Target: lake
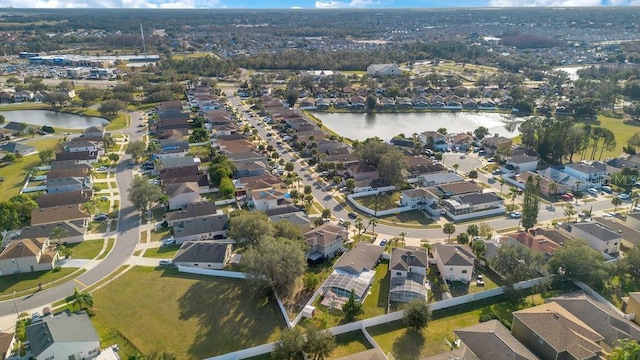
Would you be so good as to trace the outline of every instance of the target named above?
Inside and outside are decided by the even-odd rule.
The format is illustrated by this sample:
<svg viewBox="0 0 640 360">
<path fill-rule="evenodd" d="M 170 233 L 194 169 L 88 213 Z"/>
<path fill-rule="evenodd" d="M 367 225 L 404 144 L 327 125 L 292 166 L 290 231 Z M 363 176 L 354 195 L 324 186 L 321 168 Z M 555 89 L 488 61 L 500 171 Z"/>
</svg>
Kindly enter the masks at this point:
<svg viewBox="0 0 640 360">
<path fill-rule="evenodd" d="M 363 140 L 376 136 L 387 141 L 401 133 L 410 138 L 413 133 L 419 133 L 430 130 L 436 130 L 440 128 L 446 128 L 448 133 L 457 133 L 473 131 L 480 126 L 485 126 L 490 130 L 490 134 L 498 133 L 499 135 L 512 138 L 519 135 L 518 125 L 526 119 L 510 115 L 494 113 L 472 112 L 433 112 L 411 113 L 375 113 L 371 114 L 355 113 L 332 113 L 314 112 L 315 116 L 322 120 L 323 124 L 340 135 L 353 140 Z"/>
<path fill-rule="evenodd" d="M 72 129 L 84 129 L 93 126 L 100 126 L 104 127 L 110 123 L 104 118 L 84 116 L 73 114 L 56 112 L 44 110 L 15 110 L 13 111 L 0 111 L 0 115 L 4 115 L 6 119 L 5 124 L 11 121 L 21 123 L 23 122 L 28 124 L 41 126 L 46 125 L 59 128 Z"/>
</svg>

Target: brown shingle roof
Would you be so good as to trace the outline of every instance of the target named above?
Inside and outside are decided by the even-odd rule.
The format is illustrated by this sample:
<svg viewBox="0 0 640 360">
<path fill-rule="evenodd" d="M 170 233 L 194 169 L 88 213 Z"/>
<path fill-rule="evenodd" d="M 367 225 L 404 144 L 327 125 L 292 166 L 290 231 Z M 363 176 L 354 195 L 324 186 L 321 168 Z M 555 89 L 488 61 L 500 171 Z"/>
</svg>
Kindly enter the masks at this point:
<svg viewBox="0 0 640 360">
<path fill-rule="evenodd" d="M 432 248 L 436 254 L 436 256 L 440 257 L 444 265 L 453 266 L 473 266 L 475 257 L 473 253 L 469 247 L 460 245 L 446 244 L 442 244 L 434 244 Z"/>
<path fill-rule="evenodd" d="M 168 184 L 165 188 L 166 193 L 170 197 L 174 197 L 181 194 L 190 193 L 199 193 L 199 187 L 197 182 L 187 182 L 183 183 Z"/>
<path fill-rule="evenodd" d="M 43 208 L 55 206 L 61 206 L 66 205 L 79 204 L 87 202 L 91 199 L 93 191 L 91 190 L 84 190 L 80 191 L 75 191 L 56 193 L 52 193 L 50 194 L 46 193 L 38 196 L 35 200 L 40 208 Z"/>
<path fill-rule="evenodd" d="M 215 202 L 211 201 L 202 201 L 200 202 L 187 204 L 184 210 L 173 211 L 171 212 L 167 212 L 165 216 L 166 220 L 170 221 L 174 221 L 183 219 L 194 218 L 209 215 L 216 214 L 216 207 Z"/>
<path fill-rule="evenodd" d="M 496 320 L 489 321 L 454 331 L 456 335 L 479 359 L 503 360 L 527 359 L 536 360 L 539 358 L 517 340 L 506 327 Z"/>
<path fill-rule="evenodd" d="M 326 223 L 311 230 L 304 234 L 305 241 L 311 245 L 319 244 L 323 246 L 326 246 L 332 243 L 338 239 L 342 237 L 344 228 L 330 223 Z"/>
<path fill-rule="evenodd" d="M 0 255 L 0 259 L 9 259 L 29 257 L 36 256 L 41 250 L 44 243 L 43 239 L 22 239 L 11 241 L 9 244 Z"/>
<path fill-rule="evenodd" d="M 31 211 L 31 225 L 45 224 L 49 223 L 87 218 L 88 216 L 82 212 L 79 204 L 71 205 L 58 206 L 43 208 L 37 208 Z"/>
<path fill-rule="evenodd" d="M 359 242 L 356 247 L 346 252 L 337 262 L 334 267 L 337 269 L 341 269 L 345 271 L 356 273 L 360 273 L 364 270 L 373 270 L 384 250 L 384 247 L 364 242 Z"/>
</svg>

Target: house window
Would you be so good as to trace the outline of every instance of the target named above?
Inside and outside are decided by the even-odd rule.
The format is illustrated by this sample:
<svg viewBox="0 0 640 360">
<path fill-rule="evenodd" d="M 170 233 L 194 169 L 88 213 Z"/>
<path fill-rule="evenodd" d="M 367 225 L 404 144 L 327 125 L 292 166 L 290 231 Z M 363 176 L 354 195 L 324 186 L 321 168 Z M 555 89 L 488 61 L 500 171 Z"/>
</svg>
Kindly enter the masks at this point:
<svg viewBox="0 0 640 360">
<path fill-rule="evenodd" d="M 197 267 L 199 265 L 196 263 L 193 265 Z"/>
<path fill-rule="evenodd" d="M 396 272 L 397 277 L 398 276 L 401 276 L 403 274 L 400 272 Z"/>
<path fill-rule="evenodd" d="M 211 267 L 211 264 L 208 264 L 208 267 Z"/>
<path fill-rule="evenodd" d="M 462 274 L 466 274 L 467 272 L 467 270 L 462 270 L 461 272 Z"/>
<path fill-rule="evenodd" d="M 451 266 L 450 271 L 453 271 L 453 267 L 452 268 Z"/>
</svg>

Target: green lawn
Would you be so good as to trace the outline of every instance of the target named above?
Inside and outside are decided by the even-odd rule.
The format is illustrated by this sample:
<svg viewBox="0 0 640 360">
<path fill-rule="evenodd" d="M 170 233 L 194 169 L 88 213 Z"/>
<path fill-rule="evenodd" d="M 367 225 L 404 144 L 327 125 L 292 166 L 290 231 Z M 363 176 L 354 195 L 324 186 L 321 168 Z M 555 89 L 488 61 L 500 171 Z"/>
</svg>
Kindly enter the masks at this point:
<svg viewBox="0 0 640 360">
<path fill-rule="evenodd" d="M 46 286 L 46 284 L 56 281 L 70 274 L 76 270 L 76 268 L 62 268 L 57 271 L 53 271 L 36 272 L 19 274 L 0 276 L 0 295 L 6 295 L 13 294 L 14 290 L 18 292 L 36 288 L 39 282 Z"/>
<path fill-rule="evenodd" d="M 336 359 L 341 357 L 350 355 L 367 350 L 373 348 L 373 347 L 369 342 L 361 331 L 354 331 L 343 334 L 336 336 L 335 340 L 336 342 L 336 347 L 327 360 Z"/>
<path fill-rule="evenodd" d="M 497 297 L 434 312 L 428 326 L 420 334 L 406 327 L 401 320 L 369 328 L 367 330 L 385 353 L 391 352 L 397 360 L 412 360 L 445 352 L 450 350 L 444 341 L 446 337 L 450 342 L 454 340 L 454 330 L 477 324 L 479 323 L 480 315 L 492 313 L 509 322 L 511 321 L 511 312 L 520 309 L 532 306 L 528 301 L 523 306 L 516 308 L 499 297 Z M 538 295 L 534 298 L 535 304 L 544 304 L 544 299 Z M 530 302 L 530 296 L 525 299 Z"/>
<path fill-rule="evenodd" d="M 104 243 L 103 239 L 99 240 L 89 240 L 78 243 L 68 244 L 65 246 L 72 249 L 72 253 L 71 258 L 80 259 L 91 259 L 95 258 L 103 247 Z"/>
<path fill-rule="evenodd" d="M 150 242 L 159 241 L 170 238 L 171 234 L 170 235 L 171 229 L 172 228 L 161 228 L 157 231 L 153 230 L 151 232 L 151 237 Z"/>
<path fill-rule="evenodd" d="M 18 159 L 11 165 L 0 167 L 0 177 L 4 178 L 4 181 L 0 182 L 0 201 L 5 201 L 16 195 L 18 195 L 22 187 L 27 176 L 33 167 L 37 165 L 40 161 L 39 157 L 36 155 L 29 156 Z"/>
<path fill-rule="evenodd" d="M 282 317 L 274 302 L 263 299 L 256 299 L 247 282 L 240 280 L 225 279 L 180 273 L 172 269 L 161 270 L 150 268 L 135 267 L 93 294 L 97 316 L 92 319 L 101 338 L 103 347 L 117 342 L 120 346 L 122 358 L 126 358 L 137 350 L 146 353 L 154 350 L 171 352 L 179 359 L 200 359 L 266 343 L 277 339 L 284 324 Z"/>
<path fill-rule="evenodd" d="M 87 232 L 93 234 L 102 233 L 106 232 L 107 226 L 107 222 L 105 221 L 91 221 L 87 227 Z"/>
<path fill-rule="evenodd" d="M 640 127 L 625 123 L 623 119 L 614 118 L 600 115 L 598 117 L 599 126 L 606 128 L 614 133 L 617 146 L 612 150 L 603 152 L 602 159 L 609 157 L 616 157 L 621 154 L 623 146 L 627 146 L 627 140 L 636 132 L 640 132 Z M 576 157 L 574 155 L 574 161 L 577 161 Z M 599 158 L 599 149 L 597 155 Z"/>
<path fill-rule="evenodd" d="M 385 260 L 376 267 L 376 272 L 373 283 L 370 289 L 370 294 L 364 299 L 363 308 L 365 311 L 365 317 L 372 317 L 385 314 L 387 306 L 390 286 L 389 263 Z"/>
<path fill-rule="evenodd" d="M 432 220 L 419 210 L 412 210 L 410 211 L 379 217 L 379 223 L 402 227 L 414 227 L 421 228 L 425 227 L 434 228 L 439 228 L 439 225 Z"/>
<path fill-rule="evenodd" d="M 106 257 L 109 253 L 113 247 L 115 243 L 115 239 L 113 238 L 109 238 L 108 237 L 107 242 L 108 240 L 107 247 L 103 253 L 98 257 L 98 259 L 102 259 Z"/>
<path fill-rule="evenodd" d="M 377 209 L 378 211 L 392 209 L 398 207 L 398 203 L 400 199 L 401 193 L 399 192 L 394 192 L 392 193 L 380 193 L 376 196 L 377 195 L 373 195 L 360 197 L 355 198 L 354 200 L 363 206 L 373 210 Z"/>
<path fill-rule="evenodd" d="M 157 248 L 150 248 L 145 251 L 143 257 L 156 258 L 172 259 L 178 251 L 181 245 L 164 245 L 166 246 L 161 246 Z"/>
<path fill-rule="evenodd" d="M 39 151 L 49 149 L 53 149 L 58 143 L 62 139 L 55 137 L 43 137 L 37 136 L 33 138 L 27 138 L 23 143 L 27 145 L 33 146 Z M 39 159 L 38 154 L 34 155 L 29 155 L 35 157 Z"/>
</svg>

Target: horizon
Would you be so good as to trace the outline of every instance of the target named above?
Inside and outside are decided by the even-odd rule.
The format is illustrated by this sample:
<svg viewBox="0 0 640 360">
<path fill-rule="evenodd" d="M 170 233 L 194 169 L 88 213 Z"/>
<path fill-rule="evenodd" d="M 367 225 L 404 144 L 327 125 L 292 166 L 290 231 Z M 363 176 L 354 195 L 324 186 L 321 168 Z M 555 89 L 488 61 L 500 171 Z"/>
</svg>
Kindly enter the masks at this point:
<svg viewBox="0 0 640 360">
<path fill-rule="evenodd" d="M 289 9 L 293 10 L 360 9 L 385 10 L 402 9 L 498 9 L 521 8 L 569 8 L 600 7 L 615 8 L 640 6 L 640 0 L 454 0 L 450 1 L 432 0 L 275 0 L 268 2 L 253 0 L 240 0 L 232 2 L 228 0 L 6 0 L 5 6 L 0 9 L 28 10 L 63 9 L 226 9 L 261 10 L 282 10 Z"/>
</svg>

